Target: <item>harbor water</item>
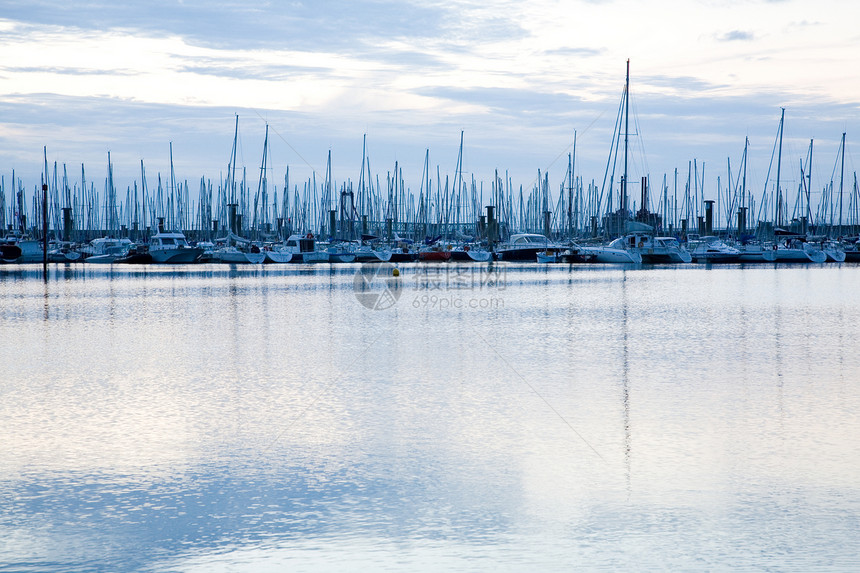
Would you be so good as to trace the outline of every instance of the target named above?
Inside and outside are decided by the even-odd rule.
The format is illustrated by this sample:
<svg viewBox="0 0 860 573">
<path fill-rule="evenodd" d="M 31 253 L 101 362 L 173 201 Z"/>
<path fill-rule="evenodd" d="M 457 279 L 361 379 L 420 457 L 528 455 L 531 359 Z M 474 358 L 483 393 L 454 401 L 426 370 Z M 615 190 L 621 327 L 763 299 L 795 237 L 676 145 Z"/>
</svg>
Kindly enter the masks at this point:
<svg viewBox="0 0 860 573">
<path fill-rule="evenodd" d="M 363 266 L 51 266 L 44 281 L 41 266 L 5 265 L 0 273 L 0 571 L 431 571 L 710 570 L 845 571 L 860 567 L 860 265 L 671 266 L 627 269 L 602 265 L 463 264 L 414 264 Z"/>
</svg>

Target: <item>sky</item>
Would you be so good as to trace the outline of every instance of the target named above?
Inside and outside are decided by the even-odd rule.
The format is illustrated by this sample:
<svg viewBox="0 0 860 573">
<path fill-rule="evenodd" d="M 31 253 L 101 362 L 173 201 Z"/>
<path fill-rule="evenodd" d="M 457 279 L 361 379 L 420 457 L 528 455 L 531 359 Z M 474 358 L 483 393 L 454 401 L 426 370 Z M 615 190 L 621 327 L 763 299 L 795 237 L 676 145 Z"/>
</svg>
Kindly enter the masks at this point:
<svg viewBox="0 0 860 573">
<path fill-rule="evenodd" d="M 82 163 L 88 179 L 103 187 L 109 152 L 119 191 L 139 180 L 143 160 L 150 188 L 156 175 L 169 173 L 171 144 L 176 177 L 197 184 L 202 176 L 217 183 L 227 172 L 238 114 L 238 164 L 253 182 L 259 177 L 266 123 L 270 129 L 267 179 L 280 186 L 289 165 L 291 186 L 325 174 L 329 151 L 335 183 L 359 180 L 364 139 L 372 173 L 383 181 L 398 164 L 410 189 L 419 189 L 427 152 L 433 175 L 454 176 L 463 132 L 463 171 L 488 187 L 497 170 L 528 190 L 544 172 L 555 189 L 562 183 L 576 136 L 576 174 L 602 183 L 625 81 L 626 61 L 630 60 L 630 179 L 673 180 L 675 168 L 682 184 L 694 159 L 709 195 L 728 184 L 729 163 L 736 179 L 746 136 L 750 139 L 748 183 L 753 191 L 765 188 L 782 107 L 785 111 L 782 180 L 796 181 L 810 142 L 814 140 L 813 189 L 833 179 L 842 132 L 847 132 L 846 174 L 853 174 L 852 138 L 860 131 L 860 31 L 854 26 L 859 9 L 851 1 L 651 1 L 338 0 L 266 2 L 207 1 L 87 2 L 32 1 L 0 3 L 0 173 L 9 185 L 13 169 L 28 190 L 38 186 L 45 159 L 66 166 L 72 183 L 80 181 Z"/>
</svg>

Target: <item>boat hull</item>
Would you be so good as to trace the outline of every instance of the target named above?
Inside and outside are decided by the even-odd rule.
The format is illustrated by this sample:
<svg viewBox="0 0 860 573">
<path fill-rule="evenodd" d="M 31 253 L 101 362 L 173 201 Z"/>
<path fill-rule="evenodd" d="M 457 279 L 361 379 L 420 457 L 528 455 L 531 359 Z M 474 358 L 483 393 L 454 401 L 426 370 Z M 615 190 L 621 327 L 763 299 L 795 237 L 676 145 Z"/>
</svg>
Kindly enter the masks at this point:
<svg viewBox="0 0 860 573">
<path fill-rule="evenodd" d="M 92 255 L 83 260 L 87 263 L 94 264 L 112 264 L 118 257 L 117 255 L 107 254 L 101 255 Z"/>
<path fill-rule="evenodd" d="M 203 253 L 203 249 L 197 248 L 182 248 L 180 249 L 168 249 L 150 250 L 150 254 L 153 263 L 160 264 L 190 264 L 196 262 Z"/>
<path fill-rule="evenodd" d="M 127 255 L 116 259 L 115 258 L 114 264 L 149 264 L 153 263 L 153 257 L 148 253 L 131 253 Z"/>
<path fill-rule="evenodd" d="M 765 260 L 771 262 L 804 263 L 814 262 L 817 263 L 822 263 L 827 260 L 827 256 L 823 251 L 817 250 L 808 250 L 796 248 L 778 248 L 780 249 L 765 250 L 762 254 Z"/>
<path fill-rule="evenodd" d="M 265 251 L 265 263 L 290 263 L 293 257 L 293 253 L 289 252 L 277 251 Z"/>
<path fill-rule="evenodd" d="M 223 251 L 214 253 L 214 262 L 219 262 L 225 264 L 260 264 L 264 263 L 266 256 L 264 252 L 256 253 L 237 251 Z"/>
<path fill-rule="evenodd" d="M 308 252 L 302 253 L 302 262 L 307 263 L 324 263 L 329 262 L 330 258 L 328 253 L 319 251 Z"/>
<path fill-rule="evenodd" d="M 389 262 L 395 262 L 399 263 L 410 262 L 417 260 L 417 255 L 413 252 L 409 251 L 403 252 L 393 251 Z"/>
<path fill-rule="evenodd" d="M 506 261 L 526 261 L 533 262 L 537 260 L 537 254 L 540 252 L 545 250 L 545 247 L 536 247 L 534 248 L 517 248 L 500 250 L 498 253 L 499 260 Z"/>
<path fill-rule="evenodd" d="M 355 254 L 351 253 L 329 253 L 329 262 L 334 263 L 349 263 L 356 262 L 356 258 Z"/>
<path fill-rule="evenodd" d="M 846 253 L 840 249 L 825 248 L 823 251 L 827 257 L 827 261 L 834 262 L 845 262 L 847 258 Z"/>
<path fill-rule="evenodd" d="M 451 251 L 420 251 L 418 254 L 419 261 L 426 262 L 446 262 L 451 259 L 452 254 Z"/>
<path fill-rule="evenodd" d="M 580 251 L 594 256 L 592 262 L 608 264 L 642 264 L 642 258 L 640 254 L 636 252 L 627 250 L 608 247 L 582 247 Z"/>
<path fill-rule="evenodd" d="M 711 252 L 713 253 L 696 254 L 692 254 L 692 261 L 698 263 L 708 263 L 712 264 L 717 263 L 736 263 L 741 261 L 741 257 L 740 253 L 735 254 L 731 253 Z"/>
</svg>

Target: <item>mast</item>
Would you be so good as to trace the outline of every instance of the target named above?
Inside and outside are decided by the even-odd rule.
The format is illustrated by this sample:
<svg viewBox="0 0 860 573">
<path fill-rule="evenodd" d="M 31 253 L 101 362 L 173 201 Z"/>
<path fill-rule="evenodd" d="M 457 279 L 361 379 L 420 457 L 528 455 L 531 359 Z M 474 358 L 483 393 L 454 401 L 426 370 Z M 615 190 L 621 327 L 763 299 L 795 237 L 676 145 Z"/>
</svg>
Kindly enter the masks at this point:
<svg viewBox="0 0 860 573">
<path fill-rule="evenodd" d="M 746 188 L 747 166 L 747 157 L 749 141 L 748 135 L 745 139 L 745 144 L 743 156 L 743 170 L 742 189 L 741 206 L 743 209 L 746 205 L 745 203 L 746 193 Z"/>
<path fill-rule="evenodd" d="M 810 140 L 809 157 L 809 164 L 807 167 L 808 171 L 807 178 L 806 209 L 806 213 L 807 221 L 811 221 L 811 207 L 810 203 L 811 195 L 811 181 L 812 173 L 813 151 L 813 139 Z"/>
<path fill-rule="evenodd" d="M 842 235 L 843 213 L 843 194 L 844 172 L 844 166 L 845 144 L 846 134 L 844 131 L 842 135 L 841 154 L 841 165 L 840 184 L 839 207 L 839 233 L 838 237 Z"/>
<path fill-rule="evenodd" d="M 624 94 L 625 106 L 625 125 L 624 148 L 624 171 L 621 186 L 621 208 L 624 213 L 627 209 L 627 192 L 628 170 L 628 148 L 629 126 L 629 87 L 630 61 L 628 57 L 626 69 L 626 77 Z"/>
<path fill-rule="evenodd" d="M 776 217 L 776 227 L 782 227 L 782 196 L 780 186 L 781 159 L 784 121 L 784 116 L 785 108 L 781 108 L 781 117 L 779 127 L 779 146 L 777 170 L 776 191 L 777 196 L 776 201 L 777 216 Z"/>
</svg>

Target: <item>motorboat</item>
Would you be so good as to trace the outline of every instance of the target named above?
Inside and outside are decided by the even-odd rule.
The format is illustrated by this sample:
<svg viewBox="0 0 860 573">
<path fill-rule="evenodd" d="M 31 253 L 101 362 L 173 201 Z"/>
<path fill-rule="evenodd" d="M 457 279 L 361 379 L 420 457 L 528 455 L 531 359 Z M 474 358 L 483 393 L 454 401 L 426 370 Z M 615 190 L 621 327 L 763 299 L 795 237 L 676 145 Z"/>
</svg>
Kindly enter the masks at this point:
<svg viewBox="0 0 860 573">
<path fill-rule="evenodd" d="M 330 258 L 328 253 L 324 251 L 318 251 L 316 248 L 316 240 L 313 234 L 310 232 L 303 236 L 296 234 L 290 235 L 283 245 L 279 247 L 279 250 L 293 253 L 290 262 L 295 263 L 314 263 L 329 262 Z"/>
<path fill-rule="evenodd" d="M 87 245 L 81 248 L 81 253 L 86 263 L 95 264 L 112 264 L 117 258 L 125 255 L 132 245 L 132 241 L 126 237 L 120 239 L 108 236 L 94 239 Z"/>
<path fill-rule="evenodd" d="M 699 237 L 695 235 L 689 235 L 687 241 L 686 249 L 691 256 L 693 261 L 699 263 L 735 263 L 740 261 L 741 254 L 740 250 L 727 244 L 716 236 L 711 235 Z"/>
<path fill-rule="evenodd" d="M 496 252 L 500 260 L 507 261 L 536 261 L 538 252 L 553 249 L 559 250 L 561 246 L 551 241 L 545 235 L 528 233 L 519 233 L 511 236 L 508 241 L 500 244 Z"/>
<path fill-rule="evenodd" d="M 41 241 L 29 238 L 16 233 L 10 233 L 0 241 L 0 258 L 3 262 L 22 263 L 27 263 L 42 262 L 44 258 L 43 246 Z"/>
<path fill-rule="evenodd" d="M 160 230 L 156 234 L 151 237 L 149 241 L 149 253 L 153 263 L 162 264 L 188 264 L 196 262 L 203 253 L 204 249 L 200 247 L 189 245 L 184 234 L 180 232 L 165 232 Z"/>
<path fill-rule="evenodd" d="M 617 248 L 606 245 L 587 245 L 578 247 L 581 253 L 593 256 L 590 262 L 609 264 L 642 264 L 642 257 L 640 253 L 622 248 Z"/>
<path fill-rule="evenodd" d="M 624 249 L 640 254 L 644 264 L 686 263 L 692 262 L 692 256 L 679 243 L 675 237 L 654 237 L 649 234 L 641 233 L 632 233 L 618 238 L 609 243 L 609 248 Z"/>
</svg>

